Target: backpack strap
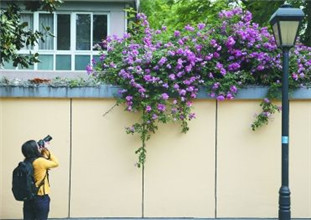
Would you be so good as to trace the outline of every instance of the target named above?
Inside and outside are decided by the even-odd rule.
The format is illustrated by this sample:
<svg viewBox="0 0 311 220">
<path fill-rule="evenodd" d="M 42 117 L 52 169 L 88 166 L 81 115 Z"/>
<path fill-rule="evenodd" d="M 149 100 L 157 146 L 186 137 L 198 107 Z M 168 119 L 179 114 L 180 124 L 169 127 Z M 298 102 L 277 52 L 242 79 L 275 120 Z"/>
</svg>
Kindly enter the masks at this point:
<svg viewBox="0 0 311 220">
<path fill-rule="evenodd" d="M 48 170 L 47 170 L 45 175 L 39 184 L 37 188 L 37 190 L 38 192 L 40 188 L 43 184 L 44 186 L 44 183 L 47 176 L 47 180 L 48 178 Z M 31 164 L 33 168 L 33 162 L 38 158 L 29 158 L 31 159 L 26 159 L 25 162 L 27 162 Z M 45 186 L 43 189 L 45 195 Z M 34 183 L 35 181 L 34 176 L 33 177 Z M 34 172 L 33 174 L 34 175 Z"/>
<path fill-rule="evenodd" d="M 45 179 L 48 175 L 48 174 L 47 170 L 45 175 L 39 184 L 37 188 L 39 192 L 40 187 L 44 184 L 45 180 Z M 45 193 L 45 187 L 43 187 L 44 195 Z"/>
</svg>

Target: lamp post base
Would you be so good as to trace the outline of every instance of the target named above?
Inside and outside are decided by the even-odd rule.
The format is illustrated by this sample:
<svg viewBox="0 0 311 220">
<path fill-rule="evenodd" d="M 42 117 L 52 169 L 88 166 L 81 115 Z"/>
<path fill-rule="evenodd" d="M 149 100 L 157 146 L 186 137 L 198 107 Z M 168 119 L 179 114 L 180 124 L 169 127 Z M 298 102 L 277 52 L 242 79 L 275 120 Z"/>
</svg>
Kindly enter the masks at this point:
<svg viewBox="0 0 311 220">
<path fill-rule="evenodd" d="M 279 220 L 290 220 L 291 218 L 290 201 L 290 190 L 288 186 L 283 186 L 280 188 L 279 195 Z"/>
</svg>

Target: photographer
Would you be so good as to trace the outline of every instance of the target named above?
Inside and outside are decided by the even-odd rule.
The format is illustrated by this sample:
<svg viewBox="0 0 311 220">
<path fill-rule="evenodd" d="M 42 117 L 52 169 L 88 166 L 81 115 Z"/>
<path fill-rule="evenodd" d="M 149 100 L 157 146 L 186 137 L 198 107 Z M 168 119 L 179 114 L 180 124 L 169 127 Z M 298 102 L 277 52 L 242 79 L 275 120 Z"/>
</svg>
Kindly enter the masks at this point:
<svg viewBox="0 0 311 220">
<path fill-rule="evenodd" d="M 50 187 L 48 174 L 48 170 L 56 167 L 59 165 L 58 161 L 54 155 L 48 150 L 49 142 L 43 142 L 43 144 L 38 143 L 33 140 L 29 140 L 22 145 L 22 152 L 25 157 L 24 161 L 28 161 L 32 162 L 33 168 L 34 178 L 35 184 L 38 188 L 38 193 L 33 199 L 25 201 L 24 202 L 23 212 L 24 220 L 43 220 L 47 219 L 50 207 L 50 199 L 49 195 L 50 191 Z"/>
</svg>

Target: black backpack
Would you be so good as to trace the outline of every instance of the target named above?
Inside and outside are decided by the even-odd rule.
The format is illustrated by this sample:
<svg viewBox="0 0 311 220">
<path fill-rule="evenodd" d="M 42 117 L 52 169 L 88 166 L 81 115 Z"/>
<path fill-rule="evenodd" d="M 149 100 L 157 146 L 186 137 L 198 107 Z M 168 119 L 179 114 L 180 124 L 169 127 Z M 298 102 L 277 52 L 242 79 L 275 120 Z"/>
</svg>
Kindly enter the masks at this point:
<svg viewBox="0 0 311 220">
<path fill-rule="evenodd" d="M 20 162 L 13 172 L 12 185 L 12 191 L 14 196 L 16 200 L 21 201 L 25 201 L 33 199 L 37 194 L 39 189 L 43 184 L 45 179 L 45 176 L 43 179 L 40 183 L 38 187 L 36 187 L 33 174 L 34 174 L 32 162 L 34 160 L 30 161 L 25 160 L 27 161 Z"/>
</svg>

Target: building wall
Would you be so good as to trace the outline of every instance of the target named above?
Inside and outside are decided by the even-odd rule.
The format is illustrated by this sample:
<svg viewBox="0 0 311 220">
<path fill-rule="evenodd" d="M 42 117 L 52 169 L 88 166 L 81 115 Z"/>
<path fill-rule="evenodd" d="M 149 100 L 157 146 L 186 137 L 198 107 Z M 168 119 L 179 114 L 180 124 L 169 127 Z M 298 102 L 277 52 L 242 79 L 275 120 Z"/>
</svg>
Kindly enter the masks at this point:
<svg viewBox="0 0 311 220">
<path fill-rule="evenodd" d="M 276 114 L 270 124 L 254 132 L 250 128 L 255 112 L 259 111 L 259 100 L 241 100 L 218 103 L 214 100 L 204 99 L 194 101 L 194 110 L 197 114 L 197 118 L 190 122 L 190 131 L 186 134 L 182 134 L 177 124 L 160 125 L 159 130 L 147 144 L 147 162 L 144 170 L 135 167 L 137 156 L 134 152 L 140 145 L 139 137 L 126 134 L 124 128 L 137 120 L 139 115 L 124 112 L 122 106 L 116 107 L 108 114 L 103 116 L 115 103 L 114 99 L 38 98 L 1 98 L 0 105 L 0 219 L 15 219 L 22 218 L 22 203 L 15 201 L 11 192 L 11 179 L 12 171 L 23 158 L 20 148 L 25 141 L 31 139 L 39 140 L 49 134 L 53 137 L 51 150 L 59 158 L 60 166 L 50 171 L 51 189 L 51 218 L 102 217 L 198 217 L 206 218 L 221 217 L 241 218 L 246 217 L 272 218 L 277 217 L 278 207 L 278 191 L 281 184 L 281 114 Z M 311 218 L 311 137 L 311 101 L 297 100 L 290 103 L 290 186 L 292 194 L 292 218 Z"/>
</svg>

